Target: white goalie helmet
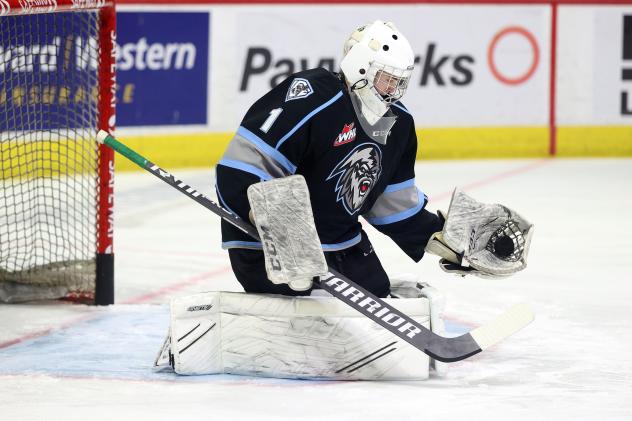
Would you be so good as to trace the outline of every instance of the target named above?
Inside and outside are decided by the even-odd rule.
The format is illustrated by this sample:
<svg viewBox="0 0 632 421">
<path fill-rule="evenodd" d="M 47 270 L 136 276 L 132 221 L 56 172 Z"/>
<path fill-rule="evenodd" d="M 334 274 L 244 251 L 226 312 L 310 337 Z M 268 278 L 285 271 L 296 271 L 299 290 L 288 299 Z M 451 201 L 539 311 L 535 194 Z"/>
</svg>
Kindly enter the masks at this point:
<svg viewBox="0 0 632 421">
<path fill-rule="evenodd" d="M 408 41 L 391 22 L 378 21 L 358 27 L 344 44 L 344 55 L 340 66 L 351 91 L 357 95 L 362 103 L 362 115 L 372 124 L 376 123 L 387 111 L 391 103 L 400 99 L 406 91 L 414 66 L 414 54 Z"/>
</svg>

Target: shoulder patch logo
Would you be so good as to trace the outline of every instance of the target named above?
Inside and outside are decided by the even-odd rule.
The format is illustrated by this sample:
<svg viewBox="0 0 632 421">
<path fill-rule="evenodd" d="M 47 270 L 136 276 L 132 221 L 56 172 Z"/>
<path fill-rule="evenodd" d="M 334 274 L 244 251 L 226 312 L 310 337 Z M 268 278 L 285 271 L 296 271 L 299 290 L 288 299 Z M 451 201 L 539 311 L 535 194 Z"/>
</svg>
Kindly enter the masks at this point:
<svg viewBox="0 0 632 421">
<path fill-rule="evenodd" d="M 287 92 L 285 102 L 290 101 L 290 100 L 306 98 L 314 92 L 308 80 L 301 78 L 295 78 L 292 82 Z"/>
<path fill-rule="evenodd" d="M 356 129 L 353 122 L 349 124 L 344 124 L 342 131 L 337 137 L 334 141 L 333 146 L 336 147 L 344 144 L 349 143 L 354 141 L 356 137 Z"/>
</svg>

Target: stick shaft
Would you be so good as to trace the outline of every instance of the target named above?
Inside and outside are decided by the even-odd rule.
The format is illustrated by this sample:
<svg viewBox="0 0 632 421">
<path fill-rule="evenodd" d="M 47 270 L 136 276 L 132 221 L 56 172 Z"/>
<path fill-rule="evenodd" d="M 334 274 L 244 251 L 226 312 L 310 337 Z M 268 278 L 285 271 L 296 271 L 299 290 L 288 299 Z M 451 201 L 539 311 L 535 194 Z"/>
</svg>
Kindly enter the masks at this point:
<svg viewBox="0 0 632 421">
<path fill-rule="evenodd" d="M 226 210 L 195 189 L 188 185 L 157 165 L 153 163 L 119 141 L 108 134 L 103 143 L 149 172 L 187 196 L 251 236 L 259 241 L 259 235 L 255 228 L 249 224 L 245 224 L 242 219 Z"/>
</svg>

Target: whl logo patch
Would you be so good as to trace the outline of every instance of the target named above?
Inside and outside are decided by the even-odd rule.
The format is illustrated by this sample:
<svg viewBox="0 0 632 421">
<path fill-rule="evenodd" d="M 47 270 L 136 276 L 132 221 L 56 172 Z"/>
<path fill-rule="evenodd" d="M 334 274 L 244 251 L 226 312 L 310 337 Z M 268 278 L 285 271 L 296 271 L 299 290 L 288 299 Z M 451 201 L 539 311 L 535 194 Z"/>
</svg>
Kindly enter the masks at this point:
<svg viewBox="0 0 632 421">
<path fill-rule="evenodd" d="M 339 146 L 344 144 L 349 143 L 354 141 L 356 137 L 356 129 L 353 122 L 350 124 L 345 124 L 341 132 L 334 141 L 333 146 Z"/>
</svg>

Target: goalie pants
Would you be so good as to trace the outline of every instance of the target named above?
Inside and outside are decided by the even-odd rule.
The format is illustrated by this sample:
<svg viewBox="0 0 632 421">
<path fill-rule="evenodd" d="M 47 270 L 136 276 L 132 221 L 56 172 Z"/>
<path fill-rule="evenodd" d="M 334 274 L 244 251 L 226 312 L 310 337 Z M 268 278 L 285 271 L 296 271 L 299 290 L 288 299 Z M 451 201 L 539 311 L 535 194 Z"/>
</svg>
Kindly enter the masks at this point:
<svg viewBox="0 0 632 421">
<path fill-rule="evenodd" d="M 324 253 L 328 265 L 379 297 L 387 297 L 390 290 L 390 283 L 388 277 L 365 232 L 361 232 L 361 240 L 358 244 L 343 250 Z M 309 295 L 311 291 L 294 291 L 285 284 L 274 285 L 267 277 L 263 252 L 259 250 L 241 249 L 234 248 L 228 250 L 232 268 L 237 279 L 247 293 L 264 293 L 288 295 L 292 296 Z"/>
</svg>

